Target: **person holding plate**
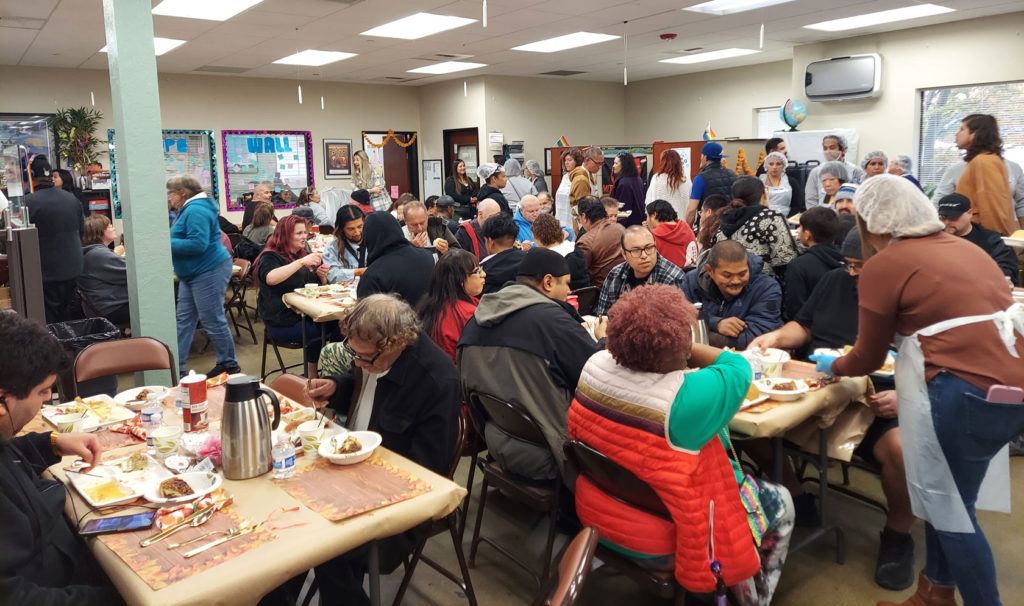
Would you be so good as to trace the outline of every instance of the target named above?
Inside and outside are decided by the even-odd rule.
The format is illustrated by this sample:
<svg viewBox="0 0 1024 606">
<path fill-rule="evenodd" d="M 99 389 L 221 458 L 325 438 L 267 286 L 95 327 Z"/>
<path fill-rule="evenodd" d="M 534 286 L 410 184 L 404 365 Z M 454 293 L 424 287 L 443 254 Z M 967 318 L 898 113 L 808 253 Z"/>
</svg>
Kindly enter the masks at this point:
<svg viewBox="0 0 1024 606">
<path fill-rule="evenodd" d="M 859 282 L 859 334 L 852 350 L 845 356 L 814 355 L 818 370 L 839 376 L 861 376 L 880 368 L 894 336 L 900 344 L 895 367 L 899 422 L 913 513 L 926 521 L 926 563 L 914 595 L 904 605 L 954 605 L 954 589 L 959 588 L 965 606 L 1000 605 L 993 554 L 975 516 L 976 507 L 1009 511 L 1009 470 L 1006 444 L 1024 429 L 1024 410 L 1019 393 L 1024 383 L 1024 306 L 1014 302 L 996 263 L 981 248 L 945 232 L 933 205 L 911 182 L 893 175 L 878 175 L 862 184 L 853 200 L 867 258 Z M 879 606 L 893 606 L 893 602 L 879 602 Z"/>
<path fill-rule="evenodd" d="M 42 326 L 14 313 L 0 311 L 0 476 L 0 533 L 4 538 L 0 556 L 0 596 L 5 604 L 68 604 L 104 606 L 124 603 L 64 515 L 66 493 L 61 483 L 39 475 L 66 455 L 77 455 L 88 465 L 86 471 L 99 462 L 102 450 L 95 435 L 84 433 L 19 433 L 51 398 L 51 388 L 58 374 L 71 364 L 59 342 Z"/>
</svg>

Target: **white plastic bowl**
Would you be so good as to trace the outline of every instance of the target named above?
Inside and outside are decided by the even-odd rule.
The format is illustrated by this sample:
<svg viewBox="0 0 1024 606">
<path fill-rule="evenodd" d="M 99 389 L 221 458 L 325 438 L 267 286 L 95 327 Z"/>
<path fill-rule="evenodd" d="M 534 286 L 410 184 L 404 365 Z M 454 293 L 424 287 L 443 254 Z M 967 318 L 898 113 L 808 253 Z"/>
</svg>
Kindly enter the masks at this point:
<svg viewBox="0 0 1024 606">
<path fill-rule="evenodd" d="M 773 400 L 783 402 L 797 400 L 810 390 L 804 381 L 797 379 L 775 378 L 769 378 L 753 382 L 759 391 Z M 774 385 L 783 382 L 793 382 L 796 386 L 796 390 L 777 390 L 773 388 Z"/>
<path fill-rule="evenodd" d="M 381 445 L 382 439 L 380 434 L 370 431 L 353 431 L 336 434 L 322 441 L 318 450 L 319 454 L 334 464 L 347 465 L 361 462 L 369 458 L 375 449 Z M 336 454 L 337 447 L 345 440 L 347 436 L 352 436 L 359 440 L 363 447 L 360 451 L 354 453 Z M 334 440 L 338 440 L 337 445 Z"/>
</svg>

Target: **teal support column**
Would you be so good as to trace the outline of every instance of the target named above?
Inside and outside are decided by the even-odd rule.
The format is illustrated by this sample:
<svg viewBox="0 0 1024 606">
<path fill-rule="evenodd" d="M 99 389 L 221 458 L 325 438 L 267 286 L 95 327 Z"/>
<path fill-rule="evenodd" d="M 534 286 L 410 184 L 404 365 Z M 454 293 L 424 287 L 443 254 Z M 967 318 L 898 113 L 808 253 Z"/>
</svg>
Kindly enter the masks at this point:
<svg viewBox="0 0 1024 606">
<path fill-rule="evenodd" d="M 103 0 L 103 6 L 115 131 L 115 155 L 126 247 L 128 288 L 131 305 L 131 327 L 133 335 L 153 337 L 167 344 L 178 358 L 169 230 L 164 181 L 161 122 L 151 2 L 135 0 Z M 163 371 L 142 373 L 145 384 L 168 383 L 167 374 Z"/>
</svg>

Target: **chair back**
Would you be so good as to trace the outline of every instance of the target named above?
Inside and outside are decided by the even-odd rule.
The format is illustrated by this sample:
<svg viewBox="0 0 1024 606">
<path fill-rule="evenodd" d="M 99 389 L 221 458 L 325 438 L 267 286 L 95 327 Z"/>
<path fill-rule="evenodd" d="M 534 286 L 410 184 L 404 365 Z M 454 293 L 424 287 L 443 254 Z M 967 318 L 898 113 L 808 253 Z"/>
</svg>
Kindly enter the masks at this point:
<svg viewBox="0 0 1024 606">
<path fill-rule="evenodd" d="M 236 258 L 233 260 L 233 264 L 240 267 L 240 271 L 238 279 L 241 281 L 247 279 L 249 273 L 252 265 L 251 261 L 244 259 L 240 258 Z"/>
<path fill-rule="evenodd" d="M 304 403 L 307 399 L 305 394 L 306 386 L 306 378 L 297 375 L 285 372 L 269 384 L 271 389 L 300 404 Z"/>
<path fill-rule="evenodd" d="M 650 486 L 632 472 L 590 446 L 578 440 L 569 440 L 563 445 L 563 450 L 570 465 L 608 495 L 630 506 L 655 516 L 670 519 L 669 511 L 662 500 Z"/>
<path fill-rule="evenodd" d="M 240 242 L 242 237 L 241 233 L 237 232 L 227 233 L 228 238 L 233 250 Z"/>
<path fill-rule="evenodd" d="M 447 478 L 452 479 L 462 458 L 464 446 L 467 438 L 469 421 L 467 420 L 465 408 L 460 407 L 460 413 L 457 420 L 457 431 L 455 444 L 451 460 L 449 464 Z"/>
<path fill-rule="evenodd" d="M 547 601 L 548 606 L 571 606 L 576 603 L 590 569 L 592 560 L 599 544 L 599 533 L 596 528 L 588 526 L 581 530 L 567 547 L 563 553 L 558 566 L 558 583 Z"/>
<path fill-rule="evenodd" d="M 577 295 L 578 312 L 582 315 L 586 315 L 591 314 L 597 302 L 600 291 L 597 287 L 592 286 L 588 286 L 570 292 L 570 295 Z"/>
<path fill-rule="evenodd" d="M 518 439 L 545 448 L 549 448 L 540 425 L 524 410 L 518 406 L 491 395 L 474 391 L 470 393 L 470 407 L 480 422 L 475 424 L 479 435 L 483 436 L 483 422 L 490 421 L 504 432 Z"/>
<path fill-rule="evenodd" d="M 74 376 L 77 383 L 101 377 L 125 373 L 152 370 L 169 370 L 171 378 L 171 384 L 176 385 L 178 380 L 175 360 L 169 347 L 160 341 L 150 337 L 133 337 L 92 344 L 79 352 L 74 361 Z"/>
<path fill-rule="evenodd" d="M 10 283 L 9 269 L 8 254 L 0 254 L 0 285 L 6 285 Z"/>
</svg>

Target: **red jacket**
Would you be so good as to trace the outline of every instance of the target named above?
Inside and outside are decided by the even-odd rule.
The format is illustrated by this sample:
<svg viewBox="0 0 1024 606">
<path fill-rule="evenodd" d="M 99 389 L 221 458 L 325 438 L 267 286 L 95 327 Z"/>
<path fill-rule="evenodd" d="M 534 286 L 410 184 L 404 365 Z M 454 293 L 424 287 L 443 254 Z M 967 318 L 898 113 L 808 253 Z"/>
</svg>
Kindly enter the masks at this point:
<svg viewBox="0 0 1024 606">
<path fill-rule="evenodd" d="M 696 261 L 697 249 L 696 238 L 690 226 L 683 221 L 677 221 L 674 225 L 662 222 L 653 230 L 656 246 L 659 253 L 680 268 L 692 267 Z"/>
<path fill-rule="evenodd" d="M 448 354 L 455 364 L 456 346 L 467 322 L 473 315 L 477 306 L 475 298 L 473 303 L 457 300 L 454 305 L 446 308 L 435 325 L 432 338 L 438 346 Z"/>
</svg>

